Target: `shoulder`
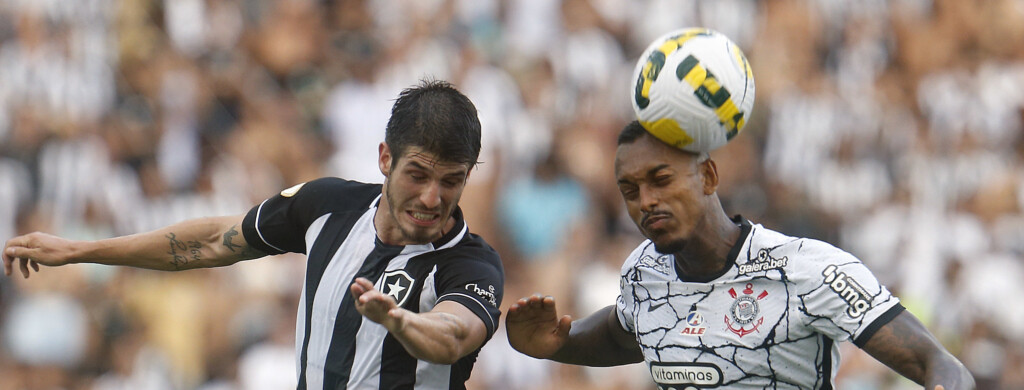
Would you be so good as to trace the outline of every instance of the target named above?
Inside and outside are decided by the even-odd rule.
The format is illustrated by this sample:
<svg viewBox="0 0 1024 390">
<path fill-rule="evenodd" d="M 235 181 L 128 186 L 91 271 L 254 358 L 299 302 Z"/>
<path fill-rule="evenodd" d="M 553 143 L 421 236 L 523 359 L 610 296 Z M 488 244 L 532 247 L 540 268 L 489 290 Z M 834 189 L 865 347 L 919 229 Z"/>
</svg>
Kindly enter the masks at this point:
<svg viewBox="0 0 1024 390">
<path fill-rule="evenodd" d="M 306 210 L 318 215 L 323 213 L 362 210 L 368 209 L 381 193 L 382 186 L 378 184 L 370 184 L 346 180 L 334 177 L 325 177 L 296 185 L 280 192 L 277 197 L 290 200 L 291 207 L 301 210 Z"/>
<path fill-rule="evenodd" d="M 800 278 L 801 276 L 819 279 L 822 272 L 831 265 L 859 264 L 860 260 L 851 254 L 829 243 L 815 239 L 789 236 L 766 228 L 760 225 L 754 225 L 748 254 L 750 262 L 770 262 L 781 265 L 791 277 Z"/>
<path fill-rule="evenodd" d="M 335 177 L 323 177 L 285 189 L 281 192 L 281 196 L 287 197 L 294 196 L 301 196 L 307 198 L 319 198 L 325 200 L 337 201 L 341 202 L 362 201 L 367 204 L 381 194 L 382 184 L 370 184 L 347 180 Z"/>
<path fill-rule="evenodd" d="M 655 271 L 659 274 L 663 274 L 667 275 L 674 272 L 672 263 L 673 259 L 671 255 L 663 254 L 656 251 L 653 243 L 649 240 L 644 240 L 628 255 L 621 268 L 621 274 L 624 276 L 629 275 L 641 270 Z"/>
<path fill-rule="evenodd" d="M 460 262 L 473 262 L 493 266 L 498 268 L 502 268 L 502 264 L 499 253 L 492 247 L 481 237 L 475 234 L 467 233 L 465 237 L 457 244 L 449 248 L 440 251 L 446 258 Z"/>
</svg>

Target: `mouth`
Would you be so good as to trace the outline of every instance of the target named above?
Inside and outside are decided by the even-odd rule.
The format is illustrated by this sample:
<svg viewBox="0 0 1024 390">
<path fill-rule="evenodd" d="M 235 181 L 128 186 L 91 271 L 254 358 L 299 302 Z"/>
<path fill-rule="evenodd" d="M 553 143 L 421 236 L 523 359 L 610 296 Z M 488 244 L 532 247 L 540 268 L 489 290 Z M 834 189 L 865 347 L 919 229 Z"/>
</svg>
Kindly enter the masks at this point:
<svg viewBox="0 0 1024 390">
<path fill-rule="evenodd" d="M 440 218 L 440 214 L 436 213 L 419 211 L 407 211 L 406 214 L 411 219 L 414 224 L 421 226 L 431 226 L 435 224 Z"/>
<path fill-rule="evenodd" d="M 645 216 L 641 222 L 641 224 L 645 229 L 650 230 L 658 229 L 667 223 L 666 221 L 669 219 L 670 215 L 665 213 L 658 213 L 656 214 L 649 214 Z"/>
</svg>

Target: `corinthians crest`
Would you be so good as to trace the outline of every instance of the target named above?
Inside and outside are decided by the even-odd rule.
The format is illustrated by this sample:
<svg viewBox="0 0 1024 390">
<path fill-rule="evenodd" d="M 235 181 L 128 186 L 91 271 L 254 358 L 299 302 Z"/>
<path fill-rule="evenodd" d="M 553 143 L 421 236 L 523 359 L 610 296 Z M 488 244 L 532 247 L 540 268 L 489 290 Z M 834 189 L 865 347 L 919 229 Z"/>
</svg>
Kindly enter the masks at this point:
<svg viewBox="0 0 1024 390">
<path fill-rule="evenodd" d="M 726 324 L 729 330 L 741 337 L 757 331 L 759 326 L 763 323 L 763 317 L 759 317 L 760 314 L 758 301 L 766 297 L 770 293 L 764 290 L 754 298 L 753 292 L 752 283 L 747 283 L 741 295 L 737 294 L 734 288 L 730 288 L 728 292 L 735 300 L 731 306 L 728 313 L 724 318 Z"/>
</svg>

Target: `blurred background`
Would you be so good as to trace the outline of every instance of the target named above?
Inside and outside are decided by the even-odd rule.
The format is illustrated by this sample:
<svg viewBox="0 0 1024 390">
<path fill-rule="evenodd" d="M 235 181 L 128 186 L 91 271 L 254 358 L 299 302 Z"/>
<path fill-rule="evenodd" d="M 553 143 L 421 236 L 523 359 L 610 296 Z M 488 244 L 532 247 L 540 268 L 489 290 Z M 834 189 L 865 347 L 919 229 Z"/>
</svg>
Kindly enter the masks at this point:
<svg viewBox="0 0 1024 390">
<path fill-rule="evenodd" d="M 727 34 L 746 52 L 758 83 L 753 118 L 739 137 L 713 154 L 721 173 L 720 195 L 728 211 L 787 234 L 822 239 L 858 255 L 976 376 L 980 389 L 1024 389 L 1024 275 L 1024 0 L 435 0 L 0 0 L 0 240 L 37 230 L 82 240 L 142 232 L 189 218 L 240 213 L 282 189 L 326 174 L 377 183 L 376 152 L 395 96 L 425 76 L 452 81 L 477 104 L 484 129 L 484 150 L 462 201 L 470 226 L 502 252 L 507 274 L 504 308 L 517 298 L 539 291 L 556 297 L 563 311 L 579 316 L 615 302 L 621 261 L 642 239 L 625 214 L 611 171 L 616 135 L 632 114 L 629 101 L 633 64 L 651 39 L 683 26 L 706 26 Z M 0 278 L 0 390 L 43 389 L 266 390 L 294 388 L 294 317 L 304 270 L 303 256 L 276 256 L 220 269 L 170 273 L 90 265 L 46 269 L 28 279 Z M 654 386 L 642 364 L 610 369 L 583 369 L 530 359 L 511 350 L 501 329 L 483 351 L 469 384 L 472 389 L 650 389 Z M 836 387 L 857 390 L 915 388 L 847 342 Z"/>
</svg>

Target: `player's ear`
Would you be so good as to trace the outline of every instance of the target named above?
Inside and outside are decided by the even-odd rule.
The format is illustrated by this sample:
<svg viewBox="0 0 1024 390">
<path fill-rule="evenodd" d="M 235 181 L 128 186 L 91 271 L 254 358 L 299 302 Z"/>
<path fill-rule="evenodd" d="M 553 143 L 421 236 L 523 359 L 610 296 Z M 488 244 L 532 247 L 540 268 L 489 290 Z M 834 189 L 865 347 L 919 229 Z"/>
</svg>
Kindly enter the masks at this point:
<svg viewBox="0 0 1024 390">
<path fill-rule="evenodd" d="M 719 183 L 719 177 L 717 171 L 717 167 L 714 161 L 709 156 L 703 162 L 699 163 L 700 167 L 699 168 L 701 172 L 703 184 L 703 191 L 705 195 L 709 195 L 713 194 L 717 191 L 717 187 Z"/>
<path fill-rule="evenodd" d="M 388 177 L 391 170 L 391 166 L 393 162 L 392 154 L 389 147 L 385 142 L 381 142 L 378 147 L 379 155 L 378 165 L 381 172 L 385 177 Z"/>
</svg>

